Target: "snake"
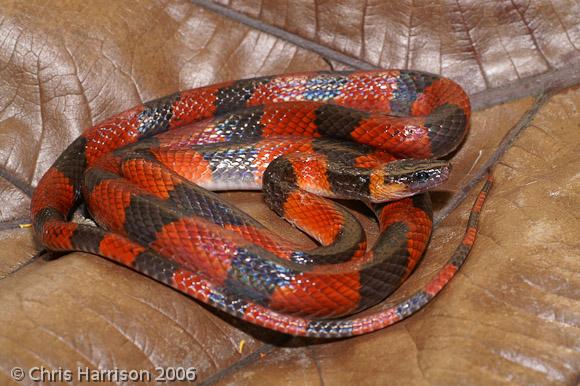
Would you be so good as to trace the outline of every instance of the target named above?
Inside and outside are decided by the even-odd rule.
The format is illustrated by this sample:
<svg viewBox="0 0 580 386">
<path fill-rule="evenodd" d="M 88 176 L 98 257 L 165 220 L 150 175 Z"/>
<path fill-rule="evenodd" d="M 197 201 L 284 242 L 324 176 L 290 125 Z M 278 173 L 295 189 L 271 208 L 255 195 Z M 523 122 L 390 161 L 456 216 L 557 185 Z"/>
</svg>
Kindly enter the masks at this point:
<svg viewBox="0 0 580 386">
<path fill-rule="evenodd" d="M 470 213 L 465 236 L 451 257 L 423 287 L 391 306 L 369 309 L 388 298 L 413 272 L 428 246 L 433 226 L 433 209 L 428 191 L 448 179 L 452 166 L 443 158 L 458 148 L 468 132 L 471 113 L 469 97 L 457 83 L 444 77 L 420 71 L 402 70 L 374 70 L 370 71 L 328 71 L 277 75 L 238 80 L 182 91 L 135 106 L 89 128 L 73 141 L 41 178 L 32 196 L 31 216 L 34 235 L 50 252 L 81 251 L 99 255 L 128 267 L 237 318 L 284 334 L 322 338 L 339 338 L 369 333 L 396 323 L 420 310 L 451 280 L 466 259 L 474 243 L 480 211 L 491 186 L 491 177 L 486 181 Z M 267 206 L 316 241 L 315 247 L 279 235 L 213 191 L 262 189 Z M 366 233 L 354 215 L 340 203 L 344 200 L 361 200 L 377 218 L 379 233 L 373 245 L 368 247 Z M 82 210 L 91 221 L 74 221 L 73 214 Z"/>
</svg>

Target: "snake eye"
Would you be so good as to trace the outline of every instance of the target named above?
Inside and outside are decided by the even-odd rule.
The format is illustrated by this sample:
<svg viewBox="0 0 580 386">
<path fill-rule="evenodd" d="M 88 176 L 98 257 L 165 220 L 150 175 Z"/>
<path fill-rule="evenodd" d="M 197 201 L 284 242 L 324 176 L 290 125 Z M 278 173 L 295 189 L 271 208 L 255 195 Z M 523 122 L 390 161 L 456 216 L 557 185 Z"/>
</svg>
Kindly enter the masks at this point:
<svg viewBox="0 0 580 386">
<path fill-rule="evenodd" d="M 415 173 L 415 177 L 418 181 L 422 182 L 427 180 L 430 178 L 430 174 L 426 172 L 422 171 L 420 172 Z"/>
</svg>

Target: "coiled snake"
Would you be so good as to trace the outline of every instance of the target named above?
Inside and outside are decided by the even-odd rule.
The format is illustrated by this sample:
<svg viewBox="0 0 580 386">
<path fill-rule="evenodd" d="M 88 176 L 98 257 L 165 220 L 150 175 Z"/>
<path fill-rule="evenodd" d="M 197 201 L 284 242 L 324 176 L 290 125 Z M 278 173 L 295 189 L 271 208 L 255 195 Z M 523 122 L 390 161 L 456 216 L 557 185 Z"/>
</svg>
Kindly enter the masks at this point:
<svg viewBox="0 0 580 386">
<path fill-rule="evenodd" d="M 41 179 L 32 199 L 33 231 L 48 249 L 58 251 L 84 251 L 110 258 L 246 321 L 289 334 L 319 337 L 341 337 L 361 334 L 383 328 L 414 313 L 436 295 L 462 265 L 474 241 L 478 215 L 492 180 L 487 181 L 472 211 L 465 238 L 452 257 L 425 287 L 392 307 L 367 316 L 342 319 L 379 302 L 391 294 L 412 271 L 423 254 L 431 234 L 432 214 L 427 190 L 447 179 L 450 168 L 446 161 L 435 160 L 454 150 L 465 137 L 471 113 L 468 97 L 454 81 L 418 71 L 382 70 L 378 71 L 325 72 L 273 76 L 236 81 L 180 92 L 127 110 L 87 130 L 68 147 Z M 321 246 L 308 250 L 271 232 L 263 225 L 204 188 L 216 190 L 233 189 L 264 189 L 267 206 L 316 239 Z M 365 235 L 358 222 L 342 206 L 321 196 L 362 200 L 370 206 L 378 218 L 380 234 L 375 244 L 367 251 Z M 100 227 L 70 222 L 69 217 L 82 200 Z"/>
</svg>

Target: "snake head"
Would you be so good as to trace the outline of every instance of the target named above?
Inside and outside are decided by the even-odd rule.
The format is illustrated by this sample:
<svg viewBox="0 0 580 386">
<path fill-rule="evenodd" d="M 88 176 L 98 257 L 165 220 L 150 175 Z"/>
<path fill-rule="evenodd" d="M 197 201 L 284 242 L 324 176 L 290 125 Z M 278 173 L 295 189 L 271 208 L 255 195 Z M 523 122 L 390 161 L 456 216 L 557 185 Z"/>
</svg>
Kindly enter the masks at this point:
<svg viewBox="0 0 580 386">
<path fill-rule="evenodd" d="M 430 159 L 424 160 L 405 159 L 391 162 L 381 169 L 376 169 L 371 176 L 371 202 L 377 203 L 405 198 L 431 189 L 446 181 L 450 174 L 451 166 L 447 161 Z"/>
</svg>

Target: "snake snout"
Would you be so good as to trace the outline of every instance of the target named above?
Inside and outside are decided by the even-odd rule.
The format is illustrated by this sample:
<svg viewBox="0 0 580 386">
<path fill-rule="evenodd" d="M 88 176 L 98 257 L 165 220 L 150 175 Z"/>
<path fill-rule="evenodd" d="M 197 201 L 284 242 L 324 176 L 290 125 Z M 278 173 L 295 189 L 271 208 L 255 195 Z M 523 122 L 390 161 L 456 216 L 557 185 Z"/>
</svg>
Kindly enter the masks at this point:
<svg viewBox="0 0 580 386">
<path fill-rule="evenodd" d="M 451 170 L 451 166 L 447 161 L 439 160 L 422 160 L 406 159 L 397 161 L 391 162 L 382 170 L 384 177 L 379 189 L 375 187 L 374 192 L 373 202 L 381 202 L 399 199 L 430 190 L 447 180 Z"/>
</svg>

